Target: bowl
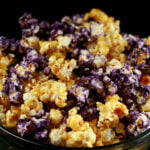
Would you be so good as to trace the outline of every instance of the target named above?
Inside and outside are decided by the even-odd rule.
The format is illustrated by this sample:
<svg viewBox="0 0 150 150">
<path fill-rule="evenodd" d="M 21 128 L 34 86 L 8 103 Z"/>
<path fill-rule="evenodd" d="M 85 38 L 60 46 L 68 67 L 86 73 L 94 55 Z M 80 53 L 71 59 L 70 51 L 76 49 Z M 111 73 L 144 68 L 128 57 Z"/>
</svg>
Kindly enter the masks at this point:
<svg viewBox="0 0 150 150">
<path fill-rule="evenodd" d="M 77 147 L 72 148 L 66 147 L 56 146 L 48 144 L 44 144 L 29 140 L 16 135 L 4 127 L 2 126 L 0 126 L 0 146 L 2 149 L 3 150 L 28 150 L 26 149 L 35 150 L 71 150 L 75 149 L 80 150 L 117 150 L 148 150 L 150 147 L 150 129 L 137 136 L 130 138 L 122 142 L 106 146 L 90 148 L 75 148 Z"/>
</svg>

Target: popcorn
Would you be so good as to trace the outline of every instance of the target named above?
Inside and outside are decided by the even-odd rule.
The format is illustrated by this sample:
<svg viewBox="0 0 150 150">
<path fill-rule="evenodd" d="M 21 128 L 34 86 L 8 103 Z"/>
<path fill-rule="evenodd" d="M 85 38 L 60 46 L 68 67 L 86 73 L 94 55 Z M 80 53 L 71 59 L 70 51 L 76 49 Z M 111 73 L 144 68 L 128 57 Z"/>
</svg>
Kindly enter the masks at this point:
<svg viewBox="0 0 150 150">
<path fill-rule="evenodd" d="M 77 14 L 72 17 L 67 16 L 63 17 L 60 21 L 56 21 L 52 23 L 45 21 L 39 21 L 30 14 L 26 13 L 19 19 L 22 35 L 20 39 L 15 40 L 14 38 L 9 39 L 0 35 L 0 124 L 14 131 L 24 138 L 31 139 L 47 144 L 53 144 L 53 145 L 76 148 L 92 148 L 98 146 L 103 146 L 117 143 L 142 133 L 150 128 L 150 58 L 150 37 L 142 39 L 138 36 L 120 32 L 120 22 L 114 18 L 109 16 L 99 9 L 93 9 L 85 14 Z"/>
<path fill-rule="evenodd" d="M 3 123 L 4 125 L 5 119 L 5 113 L 3 105 L 0 105 L 0 123 Z"/>
<path fill-rule="evenodd" d="M 97 136 L 96 146 L 100 146 L 113 144 L 119 142 L 120 140 L 116 138 L 115 131 L 113 129 L 107 128 L 103 130 L 97 130 L 97 132 L 98 136 L 97 134 L 98 138 Z"/>
<path fill-rule="evenodd" d="M 65 146 L 66 137 L 66 133 L 67 134 L 65 130 L 66 130 L 66 127 L 63 125 L 61 125 L 60 128 L 55 128 L 51 130 L 49 134 L 50 142 L 51 144 Z"/>
<path fill-rule="evenodd" d="M 38 86 L 38 89 L 37 89 L 40 94 L 39 98 L 42 102 L 46 103 L 45 102 L 49 101 L 54 103 L 60 108 L 65 107 L 66 105 L 67 94 L 66 90 L 66 86 L 63 82 L 59 81 L 49 80 L 45 82 Z"/>
<path fill-rule="evenodd" d="M 24 45 L 22 46 L 28 49 L 29 48 L 33 48 L 38 50 L 39 48 L 39 38 L 35 36 L 30 36 L 32 37 L 23 38 L 25 39 L 21 40 L 21 44 Z"/>
<path fill-rule="evenodd" d="M 49 53 L 54 50 L 56 50 L 56 49 L 58 45 L 58 41 L 40 41 L 39 43 L 40 47 L 40 51 L 39 49 L 40 54 Z"/>
<path fill-rule="evenodd" d="M 97 22 L 92 22 L 90 26 L 91 30 L 91 36 L 97 36 L 95 37 L 99 36 L 102 36 L 104 34 L 103 31 L 103 24 L 101 24 Z"/>
<path fill-rule="evenodd" d="M 128 110 L 126 106 L 118 101 L 120 99 L 118 95 L 112 95 L 114 96 L 110 96 L 106 97 L 106 102 L 107 103 L 103 104 L 99 102 L 97 102 L 97 108 L 99 111 L 99 117 L 98 126 L 101 127 L 106 128 L 111 127 L 111 128 L 115 127 L 118 123 L 120 118 L 124 118 L 123 117 L 128 115 Z"/>
<path fill-rule="evenodd" d="M 54 74 L 59 78 L 62 80 L 69 80 L 71 78 L 73 69 L 77 68 L 76 67 L 76 60 L 73 59 L 69 60 L 64 60 L 64 58 L 58 58 L 58 59 L 54 56 L 53 56 L 49 58 L 49 66 L 51 69 L 53 74 Z"/>
<path fill-rule="evenodd" d="M 69 48 L 69 46 L 71 42 L 72 39 L 70 37 L 64 36 L 59 36 L 58 38 L 57 36 L 58 42 L 58 49 L 65 48 Z"/>
<path fill-rule="evenodd" d="M 60 110 L 58 109 L 51 109 L 49 114 L 49 118 L 54 125 L 57 124 L 61 123 L 61 122 L 63 118 L 63 116 Z"/>
<path fill-rule="evenodd" d="M 96 48 L 96 52 L 94 53 L 99 54 L 105 56 L 107 56 L 109 52 L 109 47 L 107 41 L 106 43 L 106 38 L 102 36 L 98 38 Z"/>
<path fill-rule="evenodd" d="M 18 121 L 21 111 L 20 107 L 12 106 L 11 105 L 10 111 L 9 109 L 6 113 L 6 127 L 11 128 L 15 128 L 18 122 Z"/>
<path fill-rule="evenodd" d="M 43 106 L 43 104 L 38 100 L 36 96 L 35 96 L 30 93 L 24 93 L 23 96 L 24 104 L 21 105 L 21 113 L 24 114 L 25 114 L 30 117 L 31 116 L 35 115 L 35 114 L 41 110 L 42 110 Z"/>
<path fill-rule="evenodd" d="M 72 131 L 68 133 L 67 137 L 66 146 L 69 147 L 93 147 L 91 146 L 95 143 L 96 137 L 96 136 L 93 131 L 92 129 L 88 129 L 84 131 L 83 132 L 79 131 L 74 132 Z"/>
</svg>

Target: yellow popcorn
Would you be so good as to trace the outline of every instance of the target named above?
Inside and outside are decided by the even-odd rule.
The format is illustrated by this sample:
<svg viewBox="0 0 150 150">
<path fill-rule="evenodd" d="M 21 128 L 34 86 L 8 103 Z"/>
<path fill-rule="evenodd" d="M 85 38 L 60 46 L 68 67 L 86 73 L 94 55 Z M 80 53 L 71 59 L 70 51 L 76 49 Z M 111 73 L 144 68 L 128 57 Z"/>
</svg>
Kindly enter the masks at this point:
<svg viewBox="0 0 150 150">
<path fill-rule="evenodd" d="M 82 131 L 75 131 L 77 132 L 72 131 L 67 134 L 66 146 L 69 147 L 93 147 L 93 143 L 94 144 L 96 140 L 96 136 L 92 129 L 90 127 L 89 129 Z"/>
<path fill-rule="evenodd" d="M 103 130 L 99 129 L 97 131 L 97 135 L 96 146 L 100 146 L 113 144 L 121 141 L 117 138 L 114 130 L 110 128 L 107 128 Z"/>
<path fill-rule="evenodd" d="M 69 48 L 70 43 L 71 43 L 72 38 L 67 36 L 59 36 L 57 37 L 58 41 L 58 48 L 57 46 L 58 49 Z"/>
<path fill-rule="evenodd" d="M 58 109 L 51 109 L 49 114 L 49 118 L 54 125 L 57 124 L 61 123 L 61 122 L 63 118 L 63 116 L 60 110 Z"/>
<path fill-rule="evenodd" d="M 6 127 L 11 128 L 17 127 L 16 126 L 18 122 L 18 121 L 21 111 L 20 107 L 15 106 L 11 106 L 10 108 L 6 113 Z"/>
<path fill-rule="evenodd" d="M 111 58 L 117 58 L 120 53 L 124 51 L 124 50 L 127 45 L 127 41 L 118 33 L 111 33 L 107 35 L 106 38 L 110 52 L 109 50 L 109 54 L 108 57 Z"/>
<path fill-rule="evenodd" d="M 34 115 L 41 110 L 42 110 L 43 106 L 43 104 L 38 100 L 36 96 L 35 96 L 30 93 L 24 93 L 23 96 L 24 104 L 21 105 L 21 114 L 25 114 L 29 117 Z"/>
<path fill-rule="evenodd" d="M 0 90 L 1 92 L 3 88 L 3 84 L 2 86 L 4 78 L 7 73 L 8 66 L 10 65 L 13 60 L 14 55 L 8 54 L 10 55 L 5 56 L 7 55 L 3 55 L 0 51 Z"/>
<path fill-rule="evenodd" d="M 119 69 L 123 67 L 120 61 L 116 59 L 111 59 L 107 64 L 106 70 L 106 74 L 107 72 L 108 74 L 112 71 L 116 69 Z"/>
<path fill-rule="evenodd" d="M 77 66 L 76 60 L 75 59 L 67 60 L 63 59 L 65 58 L 58 58 L 57 60 L 56 56 L 51 56 L 49 59 L 49 66 L 51 69 L 52 73 L 56 75 L 59 79 L 64 80 L 69 80 L 71 78 L 73 69 L 75 69 Z"/>
<path fill-rule="evenodd" d="M 146 39 L 145 40 L 146 44 L 149 45 L 150 45 L 150 36 Z"/>
<path fill-rule="evenodd" d="M 103 104 L 99 102 L 97 102 L 97 109 L 100 111 L 99 114 L 100 115 L 98 123 L 98 127 L 108 128 L 108 127 L 112 128 L 116 126 L 118 124 L 119 120 L 119 118 L 123 118 L 123 117 L 128 115 L 128 110 L 126 106 L 118 101 L 119 99 L 120 98 L 116 95 L 112 95 L 114 96 L 109 96 L 106 98 L 106 102 L 107 103 Z"/>
<path fill-rule="evenodd" d="M 81 128 L 83 127 L 84 128 L 83 124 L 84 124 L 83 118 L 79 115 L 76 114 L 76 115 L 69 116 L 67 119 L 67 123 L 68 127 L 69 127 L 73 130 L 75 131 L 82 130 Z"/>
<path fill-rule="evenodd" d="M 43 53 L 52 54 L 50 53 L 57 49 L 58 43 L 58 41 L 40 41 L 39 43 L 40 47 L 40 51 L 39 49 L 40 54 L 45 54 Z"/>
<path fill-rule="evenodd" d="M 108 43 L 106 41 L 105 37 L 102 36 L 98 38 L 96 48 L 96 56 L 98 54 L 106 56 L 108 55 L 109 51 Z"/>
<path fill-rule="evenodd" d="M 49 136 L 50 142 L 51 144 L 65 146 L 66 136 L 67 132 L 66 131 L 66 127 L 63 125 L 61 125 L 60 128 L 55 128 L 50 131 Z"/>
<path fill-rule="evenodd" d="M 5 109 L 3 105 L 0 105 L 0 123 L 4 124 L 5 122 L 5 118 L 6 114 L 5 113 Z"/>
<path fill-rule="evenodd" d="M 125 135 L 126 129 L 125 130 L 125 125 L 123 123 L 119 122 L 115 128 L 116 133 L 123 135 Z"/>
<path fill-rule="evenodd" d="M 33 48 L 37 50 L 39 49 L 39 38 L 35 36 L 30 36 L 32 37 L 28 37 L 21 40 L 21 45 L 26 48 Z"/>
<path fill-rule="evenodd" d="M 142 111 L 149 112 L 150 112 L 150 94 L 149 96 L 145 103 L 141 105 L 141 107 Z"/>
<path fill-rule="evenodd" d="M 93 8 L 95 9 L 93 9 L 88 13 L 85 14 L 84 20 L 86 21 L 91 18 L 92 18 L 96 21 L 103 23 L 107 23 L 105 22 L 109 19 L 108 18 L 107 14 L 102 11 L 99 9 Z"/>
<path fill-rule="evenodd" d="M 61 108 L 66 106 L 67 93 L 66 89 L 67 90 L 65 83 L 64 83 L 60 81 L 49 80 L 47 81 L 46 81 L 36 87 L 35 86 L 35 90 L 34 88 L 33 91 L 34 93 L 36 89 L 37 93 L 38 95 L 39 93 L 39 98 L 42 102 L 46 103 L 45 102 L 49 101 L 54 103 L 59 107 Z"/>
</svg>

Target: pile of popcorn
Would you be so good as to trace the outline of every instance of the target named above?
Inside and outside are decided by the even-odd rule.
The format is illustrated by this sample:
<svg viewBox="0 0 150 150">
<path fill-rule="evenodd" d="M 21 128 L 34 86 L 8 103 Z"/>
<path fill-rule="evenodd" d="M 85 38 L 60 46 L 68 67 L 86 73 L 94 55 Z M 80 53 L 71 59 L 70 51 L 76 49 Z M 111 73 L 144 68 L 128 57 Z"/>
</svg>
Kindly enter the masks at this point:
<svg viewBox="0 0 150 150">
<path fill-rule="evenodd" d="M 120 33 L 119 21 L 107 15 L 102 11 L 98 9 L 93 9 L 89 12 L 84 14 L 77 14 L 72 17 L 65 16 L 60 21 L 56 21 L 51 24 L 46 21 L 39 21 L 30 14 L 26 13 L 18 19 L 22 31 L 21 38 L 17 40 L 13 38 L 12 39 L 2 36 L 0 38 L 0 124 L 21 136 L 28 139 L 50 144 L 68 147 L 92 147 L 108 145 L 120 142 L 126 139 L 140 134 L 150 128 L 150 38 L 141 39 L 140 37 L 125 33 Z"/>
</svg>

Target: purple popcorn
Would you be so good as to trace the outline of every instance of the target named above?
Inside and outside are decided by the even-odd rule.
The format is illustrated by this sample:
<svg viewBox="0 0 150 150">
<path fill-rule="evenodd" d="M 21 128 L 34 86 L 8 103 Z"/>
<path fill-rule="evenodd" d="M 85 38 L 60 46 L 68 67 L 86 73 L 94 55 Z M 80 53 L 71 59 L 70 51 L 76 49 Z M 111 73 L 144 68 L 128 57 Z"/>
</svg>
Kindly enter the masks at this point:
<svg viewBox="0 0 150 150">
<path fill-rule="evenodd" d="M 24 15 L 19 18 L 19 23 L 22 29 L 22 33 L 23 37 L 26 37 L 34 35 L 39 32 L 40 26 L 39 28 L 38 21 L 35 17 L 34 19 L 31 14 L 25 13 L 24 14 Z"/>
<path fill-rule="evenodd" d="M 70 25 L 69 24 L 65 22 L 55 21 L 55 22 L 51 24 L 51 28 L 50 35 L 52 39 L 54 39 L 59 35 L 63 35 L 70 34 L 74 33 L 75 29 L 75 28 Z"/>
<path fill-rule="evenodd" d="M 37 119 L 33 118 L 32 119 L 34 122 L 37 130 L 40 129 L 49 129 L 50 125 L 50 120 L 46 118 L 41 117 L 43 118 L 42 119 L 40 118 Z"/>
<path fill-rule="evenodd" d="M 39 141 L 44 141 L 48 139 L 48 135 L 49 131 L 46 129 L 41 129 L 37 130 L 34 136 L 35 139 Z"/>
<path fill-rule="evenodd" d="M 50 35 L 50 25 L 47 21 L 43 21 L 39 22 L 38 19 L 32 17 L 32 15 L 27 13 L 23 13 L 25 14 L 19 18 L 19 23 L 21 27 L 22 31 L 22 35 L 23 37 L 36 36 L 40 37 L 42 39 L 48 39 Z"/>
<path fill-rule="evenodd" d="M 50 32 L 50 36 L 52 39 L 52 40 L 58 37 L 59 36 L 63 35 L 63 31 L 59 29 L 58 30 L 54 29 L 53 28 Z"/>
<path fill-rule="evenodd" d="M 103 28 L 103 24 L 98 22 L 92 22 L 90 25 L 90 29 L 91 35 L 92 37 L 96 37 L 96 38 L 100 36 L 103 36 L 104 34 Z"/>
<path fill-rule="evenodd" d="M 92 79 L 91 77 L 91 81 L 89 87 L 96 90 L 98 94 L 99 92 L 101 94 L 103 92 L 104 88 L 102 81 L 101 81 L 97 78 L 93 77 Z"/>
<path fill-rule="evenodd" d="M 13 105 L 19 105 L 23 102 L 22 97 L 22 93 L 20 92 L 14 91 L 13 93 L 9 93 L 9 102 Z"/>
<path fill-rule="evenodd" d="M 97 76 L 102 76 L 103 72 L 104 72 L 103 69 L 104 68 L 97 68 L 99 69 L 92 70 L 91 73 L 92 75 Z"/>
<path fill-rule="evenodd" d="M 80 80 L 80 85 L 90 89 L 91 90 L 95 90 L 99 97 L 104 98 L 105 95 L 106 97 L 105 88 L 103 83 L 100 79 L 99 76 L 95 76 L 91 75 L 90 76 L 84 77 L 83 76 Z"/>
<path fill-rule="evenodd" d="M 8 99 L 11 104 L 14 105 L 20 105 L 22 102 L 22 94 L 23 86 L 21 82 L 19 80 L 15 72 L 12 71 L 16 70 L 12 67 L 10 69 L 10 75 L 9 73 L 3 85 L 3 87 L 4 87 L 2 92 L 4 95 L 8 95 Z"/>
<path fill-rule="evenodd" d="M 89 41 L 90 39 L 89 32 L 87 28 L 86 27 L 82 27 L 82 29 L 81 27 L 79 31 L 80 35 L 80 40 L 83 39 L 86 41 Z"/>
<path fill-rule="evenodd" d="M 98 117 L 98 112 L 96 107 L 91 107 L 85 106 L 79 110 L 79 114 L 82 116 L 85 121 L 90 121 Z"/>
<path fill-rule="evenodd" d="M 31 120 L 33 120 L 33 121 L 35 125 L 35 133 L 34 138 L 37 140 L 42 140 L 42 141 L 47 139 L 48 137 L 48 135 L 50 127 L 50 120 L 48 118 L 48 114 L 50 113 L 47 113 L 43 110 L 42 109 L 39 113 L 34 116 Z"/>
<path fill-rule="evenodd" d="M 73 85 L 70 91 L 69 92 L 70 95 L 76 98 L 77 102 L 77 105 L 82 107 L 86 102 L 88 98 L 89 94 L 89 89 L 86 88 L 78 85 Z"/>
<path fill-rule="evenodd" d="M 92 65 L 93 59 L 93 57 L 86 49 L 82 49 L 81 51 L 80 49 L 78 61 L 78 65 L 81 65 L 85 67 L 85 66 L 89 66 Z"/>
<path fill-rule="evenodd" d="M 35 126 L 33 121 L 29 119 L 19 119 L 17 126 L 17 132 L 23 137 L 30 135 L 35 131 Z"/>
<path fill-rule="evenodd" d="M 104 85 L 105 83 L 105 88 L 106 88 L 109 95 L 114 95 L 116 92 L 117 94 L 118 86 L 112 81 L 111 80 L 108 76 L 104 76 L 103 79 Z"/>
<path fill-rule="evenodd" d="M 150 120 L 147 115 L 143 112 L 142 112 L 134 111 L 136 112 L 132 112 L 130 113 L 129 122 L 129 126 L 128 124 L 127 129 L 129 133 L 130 134 L 136 136 L 148 129 L 150 128 Z"/>
<path fill-rule="evenodd" d="M 43 39 L 48 39 L 50 34 L 50 26 L 49 22 L 45 21 L 41 21 L 39 24 L 40 30 L 38 34 L 36 35 L 39 37 Z"/>
<path fill-rule="evenodd" d="M 137 42 L 139 39 L 139 37 L 137 36 L 135 36 L 131 34 L 124 33 L 123 35 L 123 39 L 124 38 L 127 40 L 128 44 L 127 52 L 128 50 L 130 53 L 130 49 L 132 52 L 132 49 L 136 46 Z"/>
<path fill-rule="evenodd" d="M 17 131 L 20 135 L 24 137 L 28 135 L 29 135 L 34 138 L 34 139 L 39 141 L 43 141 L 47 140 L 50 127 L 50 120 L 48 118 L 48 114 L 50 113 L 48 113 L 43 110 L 42 110 L 39 112 L 30 119 L 19 119 L 17 127 Z"/>
<path fill-rule="evenodd" d="M 84 16 L 80 14 L 77 14 L 72 17 L 72 22 L 76 25 L 81 25 L 82 24 L 84 20 Z"/>
<path fill-rule="evenodd" d="M 7 49 L 9 45 L 9 39 L 3 36 L 1 36 L 0 39 L 0 50 L 2 51 Z"/>
<path fill-rule="evenodd" d="M 38 58 L 39 55 L 37 51 L 35 49 L 31 48 L 27 50 L 26 55 L 27 60 L 32 61 L 30 62 L 34 61 L 32 62 L 36 61 L 34 62 L 38 61 L 39 57 Z"/>
</svg>

